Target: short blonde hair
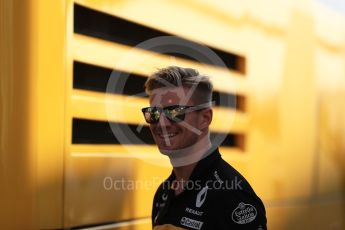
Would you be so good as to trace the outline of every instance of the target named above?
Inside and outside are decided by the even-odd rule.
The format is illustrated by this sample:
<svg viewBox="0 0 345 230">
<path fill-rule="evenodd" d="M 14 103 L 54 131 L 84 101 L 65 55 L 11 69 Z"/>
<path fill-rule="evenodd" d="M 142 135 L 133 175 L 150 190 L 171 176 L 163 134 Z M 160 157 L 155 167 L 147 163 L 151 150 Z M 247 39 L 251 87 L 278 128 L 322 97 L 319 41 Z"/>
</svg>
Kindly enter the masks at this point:
<svg viewBox="0 0 345 230">
<path fill-rule="evenodd" d="M 200 74 L 197 70 L 190 68 L 186 68 L 175 66 L 170 66 L 165 68 L 160 69 L 149 77 L 145 83 L 144 87 L 146 92 L 150 96 L 153 90 L 161 88 L 170 87 L 183 87 L 190 88 L 195 87 L 192 97 L 193 102 L 199 104 L 211 102 L 212 98 L 213 85 L 208 76 Z"/>
</svg>

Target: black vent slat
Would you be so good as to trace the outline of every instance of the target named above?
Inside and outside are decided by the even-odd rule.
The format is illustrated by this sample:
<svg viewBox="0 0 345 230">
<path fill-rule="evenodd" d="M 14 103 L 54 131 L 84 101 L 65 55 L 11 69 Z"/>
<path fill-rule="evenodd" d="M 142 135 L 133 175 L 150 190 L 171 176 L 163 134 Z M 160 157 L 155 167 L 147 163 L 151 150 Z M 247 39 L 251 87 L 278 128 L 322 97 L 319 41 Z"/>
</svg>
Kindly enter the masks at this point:
<svg viewBox="0 0 345 230">
<path fill-rule="evenodd" d="M 112 131 L 109 123 L 104 121 L 98 121 L 73 118 L 72 139 L 72 143 L 77 144 L 141 144 L 134 141 L 128 142 L 124 142 L 124 140 L 118 140 L 114 135 Z M 133 132 L 137 134 L 140 139 L 147 144 L 153 144 L 154 142 L 152 136 L 148 127 L 145 127 L 139 132 L 136 131 L 137 127 L 136 125 L 132 125 L 123 123 L 114 123 L 119 129 L 124 130 L 128 128 Z"/>
<path fill-rule="evenodd" d="M 129 95 L 142 95 L 144 88 L 144 84 L 147 78 L 143 76 L 138 75 L 131 73 L 121 72 L 107 68 L 79 62 L 75 61 L 73 67 L 73 88 L 77 89 L 81 89 L 94 91 L 101 92 L 106 92 L 108 82 L 113 73 L 119 76 L 126 76 L 127 78 L 124 87 L 118 87 L 111 89 L 110 93 Z"/>
<path fill-rule="evenodd" d="M 132 144 L 132 145 L 145 143 L 146 144 L 155 144 L 149 128 L 148 126 L 143 126 L 140 130 L 140 132 L 137 131 L 138 125 L 133 125 L 121 123 L 111 123 L 119 129 L 124 130 L 129 130 L 136 135 L 137 138 L 133 138 L 130 140 L 118 140 L 114 135 L 111 128 L 109 123 L 104 121 L 98 121 L 75 118 L 73 119 L 72 138 L 72 143 L 75 144 Z M 217 135 L 217 139 L 222 139 L 221 146 L 243 148 L 243 135 L 230 133 L 230 134 L 221 133 L 217 133 L 211 132 L 211 140 L 213 140 Z"/>
<path fill-rule="evenodd" d="M 133 22 L 111 15 L 101 12 L 76 4 L 74 4 L 74 32 L 80 34 L 118 43 L 127 45 L 133 47 L 146 40 L 162 36 L 173 36 L 171 34 Z M 241 56 L 220 50 L 216 48 L 211 48 L 222 60 L 225 64 L 227 68 L 231 69 L 240 73 L 245 73 L 245 58 Z M 200 46 L 198 43 L 175 36 L 177 40 L 188 47 Z M 184 58 L 189 60 L 193 60 L 190 56 L 181 54 L 180 52 L 172 53 L 162 52 L 175 56 Z M 219 65 L 221 64 L 212 63 L 207 57 L 202 60 L 198 60 L 201 62 L 212 65 Z M 159 46 L 157 49 L 151 51 L 159 52 Z"/>
</svg>

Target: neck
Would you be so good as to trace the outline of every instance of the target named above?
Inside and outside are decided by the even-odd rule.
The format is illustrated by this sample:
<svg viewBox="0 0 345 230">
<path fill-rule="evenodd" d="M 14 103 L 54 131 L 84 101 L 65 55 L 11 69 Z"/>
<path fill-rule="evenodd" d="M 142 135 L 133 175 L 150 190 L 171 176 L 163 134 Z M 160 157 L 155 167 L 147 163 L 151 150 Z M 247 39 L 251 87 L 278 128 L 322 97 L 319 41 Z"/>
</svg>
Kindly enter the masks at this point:
<svg viewBox="0 0 345 230">
<path fill-rule="evenodd" d="M 187 181 L 190 177 L 191 174 L 197 163 L 192 163 L 194 164 L 186 165 L 187 166 L 174 167 L 173 170 L 176 177 L 175 181 Z"/>
<path fill-rule="evenodd" d="M 210 134 L 206 133 L 201 139 L 191 146 L 167 154 L 173 167 L 174 167 L 174 172 L 177 179 L 181 179 L 188 180 L 192 172 L 198 161 L 208 156 L 211 152 L 211 147 L 212 145 L 210 139 Z"/>
<path fill-rule="evenodd" d="M 209 137 L 209 133 L 208 133 L 203 137 L 194 145 L 184 149 L 168 154 L 172 165 L 173 165 L 173 169 L 175 176 L 175 186 L 174 184 L 175 195 L 182 193 L 186 182 L 189 180 L 192 173 L 195 167 L 199 161 L 207 156 L 211 153 L 211 147 L 212 145 Z"/>
</svg>

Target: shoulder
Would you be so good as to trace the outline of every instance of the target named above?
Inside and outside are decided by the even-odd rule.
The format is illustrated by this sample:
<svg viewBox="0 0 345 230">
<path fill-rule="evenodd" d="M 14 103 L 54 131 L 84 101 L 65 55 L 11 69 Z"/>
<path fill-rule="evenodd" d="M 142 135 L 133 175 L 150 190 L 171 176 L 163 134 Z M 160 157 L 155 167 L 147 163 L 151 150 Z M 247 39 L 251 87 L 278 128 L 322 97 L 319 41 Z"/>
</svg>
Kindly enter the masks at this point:
<svg viewBox="0 0 345 230">
<path fill-rule="evenodd" d="M 157 189 L 155 193 L 152 205 L 151 218 L 152 216 L 152 223 L 154 223 L 156 222 L 156 218 L 158 214 L 160 208 L 165 206 L 165 204 L 167 201 L 168 197 L 167 192 L 169 184 L 170 183 L 168 179 L 164 180 Z"/>
<path fill-rule="evenodd" d="M 154 202 L 157 201 L 158 201 L 165 191 L 167 191 L 170 186 L 170 182 L 168 177 L 167 179 L 162 182 L 158 187 L 155 193 L 154 198 Z"/>
<path fill-rule="evenodd" d="M 222 221 L 226 222 L 228 226 L 247 227 L 252 227 L 266 229 L 266 213 L 264 205 L 260 198 L 256 194 L 251 186 L 245 178 L 233 167 L 222 159 L 214 171 L 212 177 L 217 183 L 223 185 L 218 187 L 219 189 L 213 189 L 213 192 L 217 199 L 216 203 L 218 203 L 217 208 L 221 210 Z"/>
<path fill-rule="evenodd" d="M 218 180 L 222 181 L 224 184 L 226 193 L 230 193 L 228 192 L 234 193 L 238 192 L 241 193 L 245 193 L 249 195 L 251 194 L 255 194 L 255 193 L 248 181 L 246 180 L 244 176 L 228 163 L 222 159 L 219 162 L 218 166 L 214 172 L 214 177 Z"/>
</svg>

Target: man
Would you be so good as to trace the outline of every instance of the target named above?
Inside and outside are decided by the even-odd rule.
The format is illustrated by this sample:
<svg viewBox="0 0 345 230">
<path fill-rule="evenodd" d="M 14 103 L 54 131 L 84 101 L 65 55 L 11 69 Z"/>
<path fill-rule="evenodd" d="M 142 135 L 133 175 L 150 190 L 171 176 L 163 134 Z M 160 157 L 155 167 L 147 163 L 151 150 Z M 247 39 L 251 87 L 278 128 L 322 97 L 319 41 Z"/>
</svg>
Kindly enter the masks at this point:
<svg viewBox="0 0 345 230">
<path fill-rule="evenodd" d="M 168 156 L 173 167 L 171 175 L 161 184 L 156 192 L 153 203 L 152 218 L 153 229 L 205 229 L 209 230 L 236 229 L 266 229 L 266 219 L 264 205 L 243 176 L 222 159 L 217 147 L 211 144 L 209 126 L 212 120 L 212 113 L 211 102 L 213 86 L 207 77 L 200 74 L 194 69 L 173 66 L 160 70 L 149 77 L 145 84 L 145 89 L 149 96 L 151 106 L 142 109 L 145 119 L 150 125 L 150 129 L 154 139 L 161 153 Z"/>
</svg>

